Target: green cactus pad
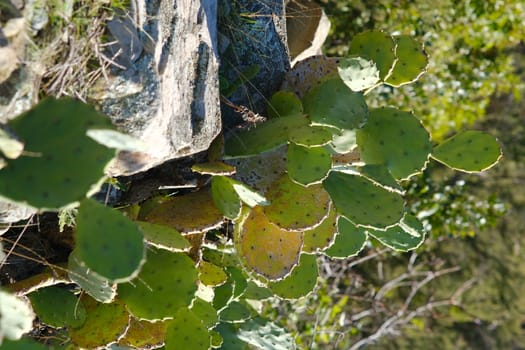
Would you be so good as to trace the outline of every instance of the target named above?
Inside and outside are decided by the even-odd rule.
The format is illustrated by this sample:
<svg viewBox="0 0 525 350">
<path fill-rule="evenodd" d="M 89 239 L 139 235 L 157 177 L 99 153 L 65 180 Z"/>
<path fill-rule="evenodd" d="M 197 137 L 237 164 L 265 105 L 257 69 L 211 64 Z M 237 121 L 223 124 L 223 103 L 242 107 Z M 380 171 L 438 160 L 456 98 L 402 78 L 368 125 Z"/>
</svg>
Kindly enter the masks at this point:
<svg viewBox="0 0 525 350">
<path fill-rule="evenodd" d="M 378 230 L 367 230 L 368 234 L 374 237 L 384 245 L 396 250 L 406 252 L 418 248 L 423 243 L 425 236 L 425 231 L 423 226 L 419 220 L 413 216 L 407 215 L 398 225 L 391 227 L 384 231 Z"/>
<path fill-rule="evenodd" d="M 173 316 L 173 320 L 169 321 L 167 330 L 165 350 L 179 350 L 183 349 L 200 350 L 208 350 L 211 345 L 211 339 L 208 331 L 201 321 L 190 309 L 184 308 L 180 308 Z"/>
<path fill-rule="evenodd" d="M 211 183 L 211 192 L 214 204 L 226 218 L 234 220 L 240 215 L 241 207 L 241 201 L 237 193 L 233 187 L 232 180 L 224 176 L 213 176 Z"/>
<path fill-rule="evenodd" d="M 385 81 L 386 84 L 397 87 L 416 81 L 421 75 L 425 73 L 428 63 L 428 56 L 421 44 L 411 37 L 407 35 L 393 36 L 397 45 L 395 53 L 397 60 L 390 74 Z"/>
<path fill-rule="evenodd" d="M 118 211 L 103 205 L 91 199 L 84 199 L 79 207 L 76 222 L 75 239 L 77 256 L 88 267 L 101 276 L 113 282 L 122 282 L 127 281 L 135 277 L 144 261 L 145 249 L 143 234 L 135 223 Z"/>
<path fill-rule="evenodd" d="M 349 130 L 345 129 L 334 132 L 330 146 L 336 153 L 343 154 L 347 153 L 353 150 L 357 147 L 356 136 L 356 130 L 351 129 Z"/>
<path fill-rule="evenodd" d="M 349 53 L 355 55 L 373 60 L 379 70 L 379 77 L 384 80 L 390 72 L 396 60 L 395 51 L 395 44 L 393 38 L 382 31 L 374 30 L 360 33 L 353 38 L 349 48 Z"/>
<path fill-rule="evenodd" d="M 33 320 L 35 316 L 30 306 L 26 301 L 7 292 L 0 289 L 0 343 L 4 337 L 13 340 L 17 340 L 21 338 L 23 334 L 29 332 L 33 327 Z"/>
<path fill-rule="evenodd" d="M 364 97 L 361 93 L 355 92 L 346 86 L 341 79 L 336 78 L 325 81 L 308 92 L 303 101 L 306 114 L 310 117 L 313 125 L 318 125 L 332 127 L 339 129 L 353 129 L 361 127 L 366 121 L 368 114 L 368 109 Z"/>
<path fill-rule="evenodd" d="M 287 168 L 289 177 L 295 182 L 302 185 L 307 186 L 315 183 L 319 183 L 323 178 L 325 178 L 330 169 L 332 164 L 331 160 L 331 156 L 328 150 L 324 147 L 305 147 L 291 143 L 288 145 L 287 156 Z"/>
<path fill-rule="evenodd" d="M 258 349 L 271 350 L 292 350 L 297 348 L 293 336 L 284 329 L 262 318 L 256 318 L 247 322 L 243 323 L 237 332 L 237 338 Z"/>
<path fill-rule="evenodd" d="M 115 155 L 115 151 L 98 144 L 86 135 L 87 129 L 95 127 L 112 128 L 110 120 L 101 115 L 89 106 L 69 98 L 60 99 L 46 98 L 32 109 L 11 121 L 9 125 L 25 144 L 25 150 L 34 154 L 30 156 L 23 156 L 9 161 L 9 165 L 0 171 L 0 195 L 15 201 L 24 202 L 36 208 L 56 209 L 81 200 L 97 185 L 104 174 L 104 168 Z"/>
<path fill-rule="evenodd" d="M 233 297 L 234 285 L 233 283 L 226 283 L 214 289 L 214 297 L 212 303 L 215 310 L 220 310 L 227 306 L 231 302 Z"/>
<path fill-rule="evenodd" d="M 294 92 L 301 100 L 307 92 L 324 81 L 329 79 L 338 77 L 337 66 L 341 60 L 338 58 L 327 57 L 323 55 L 315 55 L 307 58 L 295 64 L 293 68 L 285 74 L 285 78 L 282 85 L 281 90 L 290 91 Z"/>
<path fill-rule="evenodd" d="M 263 300 L 271 297 L 275 294 L 270 290 L 268 288 L 259 286 L 255 283 L 253 281 L 249 281 L 245 293 L 243 294 L 243 298 L 246 299 L 259 300 Z"/>
<path fill-rule="evenodd" d="M 245 321 L 251 318 L 251 313 L 249 309 L 244 305 L 237 301 L 233 301 L 228 304 L 228 306 L 222 310 L 219 314 L 219 319 L 223 322 L 237 323 Z"/>
<path fill-rule="evenodd" d="M 154 224 L 142 221 L 136 221 L 136 222 L 144 236 L 145 240 L 151 245 L 157 248 L 175 252 L 190 251 L 191 246 L 187 239 L 179 232 L 175 229 L 164 225 Z"/>
<path fill-rule="evenodd" d="M 131 313 L 137 318 L 155 320 L 172 317 L 178 309 L 189 306 L 194 297 L 197 286 L 198 274 L 193 262 L 188 256 L 182 253 L 174 253 L 163 250 L 157 250 L 153 248 L 148 251 L 147 260 L 137 278 L 130 283 L 120 284 L 118 288 L 119 298 L 124 302 Z"/>
<path fill-rule="evenodd" d="M 210 329 L 216 326 L 219 320 L 217 312 L 211 303 L 205 301 L 197 297 L 193 302 L 191 310 L 203 323 L 206 328 Z"/>
<path fill-rule="evenodd" d="M 316 126 L 307 125 L 309 126 L 303 126 L 293 130 L 290 133 L 290 141 L 299 145 L 310 147 L 316 146 L 320 146 L 324 145 L 328 143 L 332 140 L 332 133 L 325 128 Z"/>
<path fill-rule="evenodd" d="M 246 343 L 238 338 L 237 329 L 234 324 L 228 323 L 220 323 L 216 328 L 223 340 L 222 345 L 219 349 L 222 350 L 251 350 Z"/>
<path fill-rule="evenodd" d="M 264 211 L 270 222 L 274 223 L 285 230 L 301 230 L 313 228 L 319 224 L 328 214 L 330 206 L 330 199 L 328 194 L 323 189 L 321 185 L 311 185 L 306 188 L 293 182 L 288 175 L 285 175 L 273 183 L 266 196 L 271 203 L 269 206 L 264 207 Z"/>
<path fill-rule="evenodd" d="M 269 203 L 264 196 L 261 195 L 244 184 L 240 182 L 233 179 L 229 179 L 232 184 L 234 190 L 235 190 L 241 201 L 250 207 L 253 207 L 258 205 L 263 206 L 269 205 Z"/>
<path fill-rule="evenodd" d="M 130 320 L 130 316 L 121 302 L 115 301 L 110 304 L 99 303 L 95 300 L 89 297 L 84 295 L 81 300 L 86 310 L 86 319 L 82 327 L 78 328 L 68 328 L 68 332 L 73 343 L 82 348 L 93 349 L 106 346 L 111 343 L 118 341 L 125 333 L 129 326 Z"/>
<path fill-rule="evenodd" d="M 480 172 L 488 169 L 497 163 L 502 155 L 501 147 L 496 139 L 491 135 L 478 131 L 465 131 L 454 136 L 446 140 L 435 148 L 432 153 L 432 158 L 454 169 L 465 172 Z"/>
<path fill-rule="evenodd" d="M 345 216 L 355 224 L 359 226 L 382 228 L 396 224 L 402 217 L 404 213 L 404 201 L 400 194 L 388 191 L 365 178 L 354 174 L 338 171 L 331 171 L 328 177 L 324 180 L 323 185 L 326 190 L 330 195 L 338 212 Z"/>
<path fill-rule="evenodd" d="M 339 217 L 337 224 L 338 232 L 333 245 L 324 252 L 329 258 L 344 259 L 357 255 L 364 247 L 367 240 L 367 236 L 364 228 L 357 227 L 347 219 L 343 217 Z"/>
<path fill-rule="evenodd" d="M 86 311 L 83 305 L 74 294 L 63 288 L 56 286 L 49 286 L 51 287 L 42 288 L 30 294 L 29 298 L 36 314 L 43 323 L 56 328 L 67 327 L 78 328 L 84 324 L 86 317 Z"/>
<path fill-rule="evenodd" d="M 116 295 L 116 284 L 111 283 L 108 279 L 102 277 L 95 273 L 83 263 L 78 257 L 75 249 L 70 255 L 68 261 L 68 274 L 71 280 L 77 284 L 88 294 L 96 300 L 103 303 L 108 303 L 113 301 Z"/>
<path fill-rule="evenodd" d="M 234 266 L 238 266 L 239 262 L 237 257 L 233 250 L 228 248 L 223 249 L 217 248 L 209 245 L 202 247 L 202 251 L 203 259 L 212 263 L 219 266 L 223 266 L 227 267 Z"/>
<path fill-rule="evenodd" d="M 142 210 L 139 214 L 139 219 L 145 221 L 157 224 L 170 226 L 185 234 L 203 232 L 217 227 L 223 222 L 223 216 L 219 210 L 214 206 L 210 191 L 204 190 L 194 192 L 160 201 L 156 199 L 152 199 L 153 202 L 158 201 L 158 206 L 154 203 L 147 204 L 150 208 Z"/>
<path fill-rule="evenodd" d="M 219 161 L 210 162 L 206 163 L 196 164 L 191 167 L 192 171 L 195 172 L 206 175 L 233 175 L 235 172 L 235 167 L 225 163 Z"/>
<path fill-rule="evenodd" d="M 269 118 L 276 118 L 288 116 L 299 115 L 303 115 L 303 107 L 301 101 L 295 93 L 286 91 L 277 91 L 271 98 L 268 104 L 268 114 Z"/>
<path fill-rule="evenodd" d="M 270 283 L 269 288 L 279 297 L 287 299 L 296 299 L 307 296 L 308 294 L 312 292 L 317 283 L 318 269 L 316 255 L 305 254 L 301 254 L 298 265 L 294 268 L 289 276 L 280 281 Z"/>
<path fill-rule="evenodd" d="M 354 91 L 361 91 L 373 87 L 380 80 L 379 75 L 379 71 L 373 60 L 369 60 L 361 57 L 342 58 L 338 66 L 338 72 L 340 77 L 349 88 Z"/>
<path fill-rule="evenodd" d="M 219 348 L 221 347 L 223 343 L 223 339 L 220 333 L 216 331 L 213 330 L 209 331 L 209 332 L 211 339 L 211 348 L 214 349 Z"/>
<path fill-rule="evenodd" d="M 225 154 L 224 158 L 231 158 L 248 157 L 277 148 L 279 146 L 284 144 L 288 141 L 290 131 L 302 126 L 309 125 L 308 119 L 301 115 L 293 115 L 279 118 L 270 119 L 254 128 L 236 133 L 232 134 L 225 142 Z"/>
<path fill-rule="evenodd" d="M 394 179 L 392 175 L 388 169 L 385 165 L 377 164 L 367 164 L 363 166 L 355 169 L 364 176 L 378 185 L 392 191 L 403 193 L 403 189 L 399 183 Z"/>
<path fill-rule="evenodd" d="M 335 237 L 336 227 L 336 222 L 337 216 L 335 208 L 331 207 L 328 217 L 323 220 L 320 225 L 312 229 L 304 231 L 304 242 L 302 250 L 304 252 L 312 253 L 325 250 L 328 247 L 333 243 Z"/>
<path fill-rule="evenodd" d="M 273 280 L 282 278 L 288 274 L 297 263 L 303 242 L 302 233 L 285 231 L 274 224 L 268 219 L 260 207 L 254 207 L 243 222 L 236 226 L 240 226 L 237 242 L 239 254 L 247 267 L 269 279 Z"/>
<path fill-rule="evenodd" d="M 234 285 L 232 296 L 233 298 L 237 298 L 242 295 L 245 291 L 247 287 L 248 282 L 247 281 L 241 270 L 235 267 L 229 267 L 226 269 L 229 276 L 229 282 L 234 284 L 232 285 Z"/>
<path fill-rule="evenodd" d="M 131 316 L 129 327 L 124 337 L 118 341 L 118 345 L 124 347 L 128 347 L 140 349 L 151 349 L 158 348 L 164 345 L 167 329 L 167 322 L 151 322 L 144 320 L 139 320 Z"/>
<path fill-rule="evenodd" d="M 413 175 L 422 171 L 425 167 L 431 151 L 431 147 L 430 136 L 421 123 L 411 112 L 402 111 L 392 108 L 381 108 L 370 111 L 367 124 L 361 129 L 357 130 L 357 141 L 361 155 L 361 159 L 367 164 L 382 164 L 387 166 L 394 178 L 399 179 L 406 179 Z"/>
<path fill-rule="evenodd" d="M 2 343 L 1 349 L 4 350 L 49 350 L 48 346 L 38 343 L 32 339 L 24 338 L 19 340 L 13 341 L 14 340 L 5 339 Z"/>
<path fill-rule="evenodd" d="M 5 130 L 0 128 L 0 151 L 6 158 L 15 159 L 19 157 L 22 153 L 24 149 L 24 144 L 20 141 L 13 135 Z"/>
<path fill-rule="evenodd" d="M 199 279 L 204 285 L 211 286 L 217 286 L 223 284 L 227 280 L 228 276 L 221 267 L 215 265 L 205 261 L 200 260 L 198 267 L 199 275 Z"/>
</svg>

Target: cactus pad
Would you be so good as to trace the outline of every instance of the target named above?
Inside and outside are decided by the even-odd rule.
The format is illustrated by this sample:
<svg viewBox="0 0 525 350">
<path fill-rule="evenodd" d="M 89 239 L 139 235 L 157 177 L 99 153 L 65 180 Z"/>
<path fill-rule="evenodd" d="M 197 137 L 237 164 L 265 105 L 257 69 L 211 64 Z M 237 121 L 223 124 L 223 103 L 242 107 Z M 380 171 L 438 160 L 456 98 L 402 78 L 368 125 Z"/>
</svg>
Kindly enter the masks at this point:
<svg viewBox="0 0 525 350">
<path fill-rule="evenodd" d="M 167 322 L 151 322 L 144 320 L 139 320 L 131 316 L 129 327 L 124 337 L 118 341 L 118 345 L 124 347 L 128 347 L 140 349 L 152 349 L 161 347 L 164 343 L 167 329 Z"/>
<path fill-rule="evenodd" d="M 59 99 L 48 98 L 41 101 L 37 106 L 8 123 L 12 129 L 25 143 L 25 150 L 35 154 L 31 156 L 23 156 L 9 161 L 9 165 L 0 171 L 0 195 L 16 201 L 26 202 L 33 207 L 55 209 L 83 199 L 87 193 L 103 178 L 105 165 L 115 156 L 115 151 L 98 144 L 86 135 L 87 129 L 97 127 L 112 128 L 110 120 L 101 115 L 89 106 L 69 98 Z"/>
<path fill-rule="evenodd" d="M 394 39 L 397 45 L 395 53 L 397 60 L 390 75 L 386 79 L 385 83 L 392 86 L 396 87 L 416 81 L 421 75 L 425 73 L 428 63 L 428 57 L 421 44 L 408 35 L 403 35 L 399 36 L 395 36 Z"/>
<path fill-rule="evenodd" d="M 359 57 L 351 57 L 349 58 L 345 58 L 341 60 L 338 66 L 338 72 L 340 77 L 349 88 L 354 91 L 361 91 L 372 87 L 380 80 L 379 75 L 379 71 L 374 61 Z"/>
<path fill-rule="evenodd" d="M 198 164 L 193 165 L 191 169 L 195 172 L 206 175 L 231 175 L 235 173 L 235 167 L 225 163 L 218 161 L 211 162 Z"/>
<path fill-rule="evenodd" d="M 205 301 L 197 297 L 193 302 L 191 310 L 203 323 L 207 329 L 213 328 L 218 322 L 218 313 L 214 308 L 211 303 Z"/>
<path fill-rule="evenodd" d="M 299 145 L 310 147 L 313 146 L 320 146 L 324 145 L 328 143 L 332 140 L 332 133 L 325 128 L 316 126 L 303 126 L 293 130 L 290 133 L 290 141 Z"/>
<path fill-rule="evenodd" d="M 304 252 L 313 253 L 319 251 L 323 251 L 333 243 L 335 237 L 336 229 L 336 223 L 337 215 L 334 207 L 330 208 L 329 215 L 315 228 L 304 231 L 303 235 L 304 239 L 304 242 L 302 250 Z"/>
<path fill-rule="evenodd" d="M 368 31 L 358 34 L 353 38 L 349 48 L 349 53 L 355 55 L 373 60 L 379 70 L 379 76 L 382 80 L 389 74 L 396 60 L 395 51 L 395 44 L 393 38 L 389 35 L 381 31 L 376 30 L 372 31 Z"/>
<path fill-rule="evenodd" d="M 234 284 L 233 292 L 232 294 L 233 298 L 237 298 L 242 295 L 245 291 L 247 287 L 248 283 L 242 272 L 242 271 L 235 267 L 229 267 L 226 269 L 229 276 L 229 282 Z"/>
<path fill-rule="evenodd" d="M 466 172 L 480 172 L 488 169 L 498 162 L 502 154 L 501 148 L 497 140 L 492 135 L 477 131 L 465 131 L 446 140 L 441 144 L 434 148 L 431 156 L 438 161 L 454 169 Z"/>
<path fill-rule="evenodd" d="M 24 149 L 24 144 L 20 141 L 12 134 L 5 130 L 0 128 L 0 151 L 6 158 L 15 159 L 19 157 L 22 153 Z"/>
<path fill-rule="evenodd" d="M 388 168 L 384 165 L 371 164 L 367 164 L 363 166 L 355 169 L 359 172 L 364 176 L 378 185 L 388 190 L 397 192 L 403 194 L 403 189 L 399 183 L 394 179 Z"/>
<path fill-rule="evenodd" d="M 79 207 L 76 219 L 77 223 L 75 232 L 76 252 L 78 258 L 97 274 L 114 282 L 120 282 L 127 281 L 135 277 L 144 261 L 145 249 L 143 234 L 135 223 L 118 211 L 103 205 L 91 199 L 84 199 Z"/>
<path fill-rule="evenodd" d="M 222 284 L 226 281 L 228 277 L 224 270 L 218 266 L 205 261 L 200 260 L 198 268 L 199 274 L 199 279 L 204 285 L 211 286 L 217 286 Z"/>
<path fill-rule="evenodd" d="M 83 305 L 73 293 L 63 288 L 56 286 L 49 286 L 51 287 L 42 288 L 30 294 L 29 298 L 36 314 L 43 323 L 56 328 L 67 327 L 78 328 L 84 324 L 86 317 L 86 311 Z"/>
<path fill-rule="evenodd" d="M 338 171 L 331 171 L 328 177 L 324 180 L 323 185 L 331 197 L 338 212 L 345 216 L 355 224 L 359 226 L 382 228 L 396 224 L 402 217 L 404 213 L 404 202 L 402 197 L 397 193 L 388 191 L 365 178 L 354 174 Z"/>
<path fill-rule="evenodd" d="M 333 245 L 324 252 L 328 257 L 339 259 L 345 259 L 349 257 L 356 256 L 364 247 L 367 240 L 367 236 L 364 228 L 357 227 L 350 221 L 343 217 L 339 217 L 337 224 L 338 232 Z"/>
<path fill-rule="evenodd" d="M 274 350 L 291 350 L 296 349 L 296 345 L 293 336 L 284 329 L 270 322 L 261 318 L 256 318 L 247 322 L 243 323 L 237 332 L 237 338 L 251 345 L 257 349 Z"/>
<path fill-rule="evenodd" d="M 180 308 L 173 316 L 173 320 L 169 321 L 168 324 L 165 349 L 170 350 L 190 349 L 195 350 L 209 350 L 211 339 L 208 331 L 199 318 L 190 310 L 186 308 Z"/>
<path fill-rule="evenodd" d="M 293 115 L 278 118 L 270 119 L 254 128 L 236 133 L 234 133 L 225 141 L 225 158 L 233 158 L 253 156 L 263 152 L 269 151 L 276 148 L 281 145 L 285 144 L 288 140 L 290 131 L 302 126 L 308 125 L 309 122 L 307 118 L 301 115 Z"/>
<path fill-rule="evenodd" d="M 345 129 L 334 133 L 332 137 L 332 141 L 330 144 L 330 146 L 336 153 L 343 154 L 350 152 L 357 147 L 356 138 L 356 131 L 352 129 L 348 130 L 349 129 Z"/>
<path fill-rule="evenodd" d="M 308 294 L 312 292 L 317 283 L 318 269 L 316 255 L 305 254 L 301 254 L 299 264 L 294 268 L 289 276 L 280 281 L 270 283 L 269 288 L 279 297 L 287 299 L 296 299 L 307 296 Z"/>
<path fill-rule="evenodd" d="M 251 281 L 247 283 L 247 288 L 243 296 L 244 299 L 261 300 L 263 300 L 271 297 L 274 296 L 273 292 L 268 289 L 269 288 L 258 286 L 255 282 Z"/>
<path fill-rule="evenodd" d="M 361 155 L 361 159 L 367 164 L 383 164 L 387 166 L 394 178 L 399 179 L 405 179 L 422 171 L 426 165 L 431 151 L 431 147 L 430 136 L 421 123 L 411 112 L 402 111 L 392 108 L 381 108 L 370 111 L 367 124 L 361 129 L 357 130 L 357 141 Z"/>
<path fill-rule="evenodd" d="M 96 300 L 103 303 L 108 303 L 114 300 L 116 293 L 116 284 L 114 284 L 105 278 L 96 274 L 89 268 L 78 258 L 76 250 L 74 250 L 70 255 L 68 261 L 68 274 L 71 280 L 81 287 L 84 291 Z"/>
<path fill-rule="evenodd" d="M 165 250 L 158 250 L 151 248 L 148 252 L 147 260 L 137 278 L 132 283 L 120 284 L 118 288 L 119 297 L 126 305 L 131 313 L 136 317 L 151 320 L 157 320 L 173 316 L 177 309 L 189 306 L 197 289 L 197 271 L 192 260 L 186 255 L 182 253 L 172 253 Z"/>
<path fill-rule="evenodd" d="M 219 314 L 219 318 L 221 322 L 225 322 L 236 323 L 245 321 L 251 318 L 251 314 L 249 309 L 241 303 L 236 301 L 231 301 Z"/>
<path fill-rule="evenodd" d="M 241 209 L 241 201 L 237 193 L 233 187 L 232 180 L 224 176 L 213 176 L 211 182 L 211 192 L 214 204 L 227 219 L 235 220 L 239 216 Z"/>
<path fill-rule="evenodd" d="M 361 127 L 366 121 L 368 114 L 368 108 L 362 94 L 353 91 L 345 85 L 341 79 L 336 78 L 325 81 L 308 92 L 304 99 L 304 103 L 305 113 L 310 117 L 312 124 L 317 125 L 332 127 L 339 129 L 353 129 Z"/>
<path fill-rule="evenodd" d="M 293 181 L 305 186 L 320 182 L 327 174 L 331 167 L 331 156 L 325 147 L 305 147 L 291 143 L 288 145 L 287 156 L 287 166 L 288 174 Z"/>
<path fill-rule="evenodd" d="M 202 232 L 218 227 L 222 222 L 223 216 L 220 212 L 214 205 L 210 192 L 206 190 L 201 190 L 195 192 L 163 200 L 157 205 L 152 205 L 146 210 L 141 210 L 138 217 L 142 220 L 157 224 L 170 226 L 178 230 L 179 232 L 188 234 Z"/>
<path fill-rule="evenodd" d="M 110 304 L 105 304 L 99 303 L 93 299 L 84 295 L 81 300 L 86 310 L 86 320 L 81 328 L 69 328 L 68 331 L 72 342 L 82 348 L 93 349 L 105 346 L 116 341 L 123 336 L 129 326 L 130 316 L 127 312 L 124 305 L 120 302 L 116 301 Z"/>
<path fill-rule="evenodd" d="M 227 306 L 232 300 L 233 296 L 233 291 L 234 287 L 233 283 L 226 283 L 214 289 L 214 297 L 212 303 L 214 310 L 220 310 Z"/>
<path fill-rule="evenodd" d="M 417 248 L 423 243 L 425 236 L 425 231 L 423 226 L 416 217 L 408 215 L 397 225 L 383 231 L 379 230 L 367 230 L 368 234 L 374 237 L 384 245 L 398 251 L 406 252 Z"/>
<path fill-rule="evenodd" d="M 281 90 L 290 91 L 294 92 L 298 97 L 302 99 L 308 91 L 324 81 L 333 78 L 337 78 L 338 76 L 337 66 L 340 61 L 340 58 L 332 58 L 321 55 L 309 57 L 295 64 L 291 70 L 286 73 L 285 78 L 282 85 Z"/>
<path fill-rule="evenodd" d="M 285 91 L 277 91 L 271 98 L 268 104 L 268 114 L 269 118 L 277 118 L 286 116 L 301 115 L 303 114 L 303 107 L 300 99 L 293 92 Z"/>
<path fill-rule="evenodd" d="M 291 181 L 287 174 L 273 183 L 266 196 L 271 203 L 269 206 L 264 207 L 264 213 L 268 217 L 269 221 L 286 230 L 302 230 L 312 228 L 318 225 L 328 214 L 330 206 L 330 199 L 328 193 L 324 191 L 321 185 L 313 185 L 304 187 Z"/>
<path fill-rule="evenodd" d="M 179 232 L 175 229 L 164 225 L 159 225 L 141 221 L 134 222 L 138 225 L 148 243 L 153 246 L 162 249 L 168 250 L 174 252 L 189 251 L 191 246 L 187 239 Z"/>
<path fill-rule="evenodd" d="M 35 316 L 31 308 L 26 301 L 0 289 L 0 344 L 4 337 L 13 340 L 17 340 L 21 338 L 23 334 L 30 331 L 33 327 L 33 320 Z"/>
<path fill-rule="evenodd" d="M 291 232 L 281 229 L 270 221 L 266 216 L 260 207 L 254 207 L 247 216 L 243 223 L 238 224 L 240 227 L 237 240 L 238 252 L 247 267 L 269 279 L 273 280 L 282 278 L 288 274 L 297 263 L 298 261 L 303 240 L 301 232 Z"/>
</svg>

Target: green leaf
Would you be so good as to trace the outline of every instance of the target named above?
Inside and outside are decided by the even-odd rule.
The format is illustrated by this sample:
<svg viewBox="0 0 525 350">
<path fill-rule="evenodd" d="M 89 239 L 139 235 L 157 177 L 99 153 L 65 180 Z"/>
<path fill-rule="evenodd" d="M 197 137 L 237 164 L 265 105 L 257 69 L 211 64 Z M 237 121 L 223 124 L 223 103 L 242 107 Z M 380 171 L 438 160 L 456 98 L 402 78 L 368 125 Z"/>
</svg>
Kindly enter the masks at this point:
<svg viewBox="0 0 525 350">
<path fill-rule="evenodd" d="M 435 148 L 432 153 L 432 157 L 438 161 L 454 169 L 466 172 L 480 172 L 489 169 L 498 162 L 502 155 L 501 147 L 496 139 L 491 135 L 478 131 L 465 131 L 454 136 L 446 140 Z"/>
<path fill-rule="evenodd" d="M 74 237 L 76 242 L 76 253 L 79 259 L 95 272 L 113 282 L 121 282 L 128 281 L 137 275 L 140 268 L 144 262 L 145 248 L 143 235 L 138 226 L 128 218 L 118 211 L 98 203 L 91 199 L 86 199 L 81 202 L 77 216 L 77 224 Z"/>
<path fill-rule="evenodd" d="M 296 299 L 307 296 L 308 294 L 312 292 L 317 283 L 318 269 L 316 255 L 305 254 L 301 254 L 299 264 L 292 270 L 291 274 L 280 281 L 270 283 L 269 288 L 277 295 L 286 299 Z"/>
<path fill-rule="evenodd" d="M 51 287 L 42 288 L 30 294 L 29 298 L 32 304 L 34 311 L 42 322 L 55 328 L 66 327 L 78 328 L 84 324 L 86 317 L 86 311 L 83 305 L 74 294 L 63 288 L 56 286 L 49 286 Z"/>
<path fill-rule="evenodd" d="M 356 256 L 364 247 L 367 240 L 367 236 L 364 228 L 360 228 L 356 226 L 350 221 L 343 217 L 338 218 L 337 226 L 338 232 L 336 236 L 335 241 L 324 253 L 331 258 L 341 259 L 345 259 L 349 257 Z"/>
</svg>

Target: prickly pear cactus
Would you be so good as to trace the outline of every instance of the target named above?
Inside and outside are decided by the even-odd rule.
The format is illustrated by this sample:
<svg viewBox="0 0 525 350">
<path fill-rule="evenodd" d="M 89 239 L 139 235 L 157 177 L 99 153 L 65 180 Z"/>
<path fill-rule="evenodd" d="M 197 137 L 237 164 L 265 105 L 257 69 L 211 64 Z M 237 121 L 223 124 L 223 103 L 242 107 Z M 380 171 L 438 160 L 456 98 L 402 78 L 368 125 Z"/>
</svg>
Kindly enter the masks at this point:
<svg viewBox="0 0 525 350">
<path fill-rule="evenodd" d="M 268 106 L 268 114 L 269 118 L 275 118 L 287 116 L 302 115 L 303 113 L 303 108 L 301 100 L 292 92 L 282 91 L 278 91 L 271 97 Z"/>
<path fill-rule="evenodd" d="M 398 251 L 404 251 L 404 252 L 415 249 L 423 243 L 425 236 L 425 231 L 423 225 L 414 216 L 406 215 L 400 223 L 385 230 L 376 230 L 370 229 L 367 231 L 369 235 L 375 238 L 384 245 Z"/>
<path fill-rule="evenodd" d="M 303 232 L 304 242 L 302 250 L 303 252 L 312 253 L 323 251 L 329 247 L 334 241 L 336 231 L 336 227 L 337 215 L 335 208 L 331 207 L 329 214 L 318 226 L 312 229 L 307 230 Z"/>
<path fill-rule="evenodd" d="M 167 322 L 152 322 L 145 320 L 139 320 L 131 316 L 129 326 L 124 336 L 118 342 L 118 346 L 128 348 L 128 347 L 140 349 L 152 349 L 161 347 L 165 342 L 167 327 Z"/>
<path fill-rule="evenodd" d="M 33 325 L 33 320 L 35 316 L 30 306 L 22 299 L 0 289 L 0 346 L 4 338 L 12 340 L 19 340 L 23 334 L 30 331 Z"/>
<path fill-rule="evenodd" d="M 167 327 L 166 342 L 165 349 L 168 350 L 190 349 L 199 350 L 207 350 L 210 349 L 211 339 L 208 331 L 202 322 L 190 309 L 184 308 L 179 308 L 173 315 L 173 320 L 169 321 Z"/>
<path fill-rule="evenodd" d="M 407 35 L 393 36 L 396 46 L 395 53 L 397 60 L 390 74 L 385 81 L 386 84 L 396 87 L 411 83 L 419 79 L 420 76 L 426 72 L 428 61 L 428 56 L 421 44 L 416 41 L 413 37 Z"/>
<path fill-rule="evenodd" d="M 312 292 L 317 283 L 318 272 L 318 268 L 316 255 L 305 254 L 301 254 L 298 265 L 294 268 L 289 276 L 280 281 L 270 283 L 269 288 L 279 297 L 287 299 L 297 299 L 306 296 Z"/>
<path fill-rule="evenodd" d="M 349 48 L 349 53 L 361 57 L 373 60 L 379 70 L 379 77 L 384 80 L 389 74 L 396 60 L 395 49 L 395 43 L 392 37 L 383 31 L 373 30 L 375 31 L 368 31 L 358 34 L 353 38 Z"/>
<path fill-rule="evenodd" d="M 288 146 L 286 157 L 287 157 L 287 167 L 289 177 L 295 182 L 302 185 L 307 186 L 312 184 L 321 182 L 321 180 L 325 178 L 332 165 L 330 152 L 324 147 L 307 147 L 291 143 Z"/>
<path fill-rule="evenodd" d="M 29 298 L 36 314 L 43 323 L 56 328 L 67 327 L 77 328 L 83 325 L 86 319 L 86 311 L 82 302 L 78 300 L 77 296 L 65 289 L 57 286 L 49 286 L 51 287 L 42 288 L 30 294 Z"/>
<path fill-rule="evenodd" d="M 365 246 L 367 239 L 367 235 L 364 228 L 358 227 L 344 217 L 340 217 L 337 222 L 337 228 L 338 232 L 334 243 L 323 253 L 332 258 L 341 259 L 345 259 L 349 257 L 356 256 Z"/>
<path fill-rule="evenodd" d="M 379 71 L 374 61 L 359 57 L 342 58 L 338 66 L 338 71 L 339 75 L 345 84 L 353 91 L 360 91 L 368 89 L 374 86 L 380 80 L 379 75 Z"/>
<path fill-rule="evenodd" d="M 109 119 L 101 115 L 90 106 L 69 98 L 56 99 L 46 98 L 33 108 L 10 122 L 9 126 L 17 136 L 24 142 L 26 151 L 31 153 L 8 161 L 8 166 L 0 170 L 0 194 L 14 201 L 24 202 L 36 208 L 56 209 L 81 200 L 85 197 L 87 193 L 94 189 L 103 176 L 106 165 L 115 155 L 115 151 L 99 144 L 86 135 L 87 130 L 94 128 L 112 129 L 112 125 Z"/>
<path fill-rule="evenodd" d="M 485 133 L 477 131 L 465 131 L 446 140 L 441 144 L 434 148 L 432 152 L 432 157 L 438 161 L 454 169 L 466 172 L 480 172 L 489 169 L 498 162 L 502 155 L 501 147 L 495 138 Z"/>
</svg>

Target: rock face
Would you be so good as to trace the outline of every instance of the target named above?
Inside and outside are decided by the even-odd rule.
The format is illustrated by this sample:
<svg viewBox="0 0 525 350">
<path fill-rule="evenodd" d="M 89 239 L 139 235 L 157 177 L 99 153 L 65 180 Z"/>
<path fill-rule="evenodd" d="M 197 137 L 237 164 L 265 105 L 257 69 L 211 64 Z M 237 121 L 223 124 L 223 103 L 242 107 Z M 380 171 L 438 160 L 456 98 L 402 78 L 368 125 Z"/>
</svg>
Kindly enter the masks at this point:
<svg viewBox="0 0 525 350">
<path fill-rule="evenodd" d="M 115 19 L 107 25 L 117 43 L 110 50 L 116 53 L 115 61 L 125 69 L 117 71 L 109 80 L 98 86 L 99 92 L 92 94 L 103 110 L 121 130 L 143 140 L 146 146 L 143 152 L 122 152 L 117 161 L 107 170 L 112 176 L 129 175 L 145 171 L 169 160 L 197 153 L 206 149 L 221 130 L 220 101 L 218 77 L 219 61 L 217 45 L 217 2 L 212 0 L 133 0 L 131 13 Z"/>
</svg>

